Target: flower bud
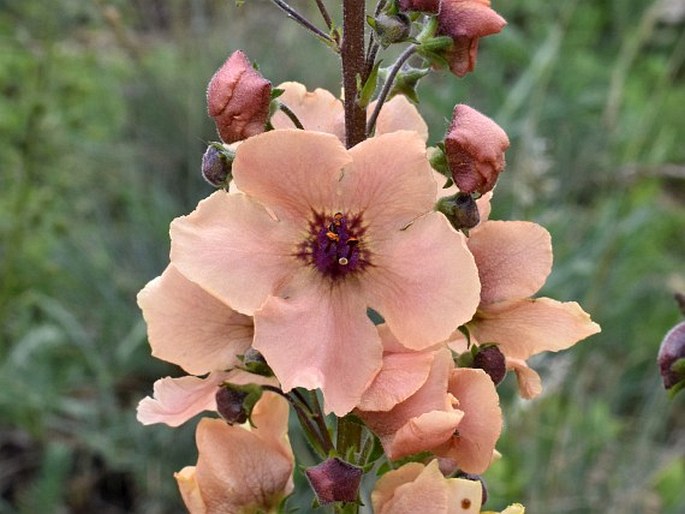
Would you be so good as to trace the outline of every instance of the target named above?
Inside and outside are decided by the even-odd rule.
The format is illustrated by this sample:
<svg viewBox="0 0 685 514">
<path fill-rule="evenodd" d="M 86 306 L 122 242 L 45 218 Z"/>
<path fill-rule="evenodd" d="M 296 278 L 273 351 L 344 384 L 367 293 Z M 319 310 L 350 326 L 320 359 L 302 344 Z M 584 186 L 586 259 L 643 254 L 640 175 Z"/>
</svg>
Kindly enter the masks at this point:
<svg viewBox="0 0 685 514">
<path fill-rule="evenodd" d="M 253 408 L 261 396 L 262 392 L 261 388 L 255 384 L 241 385 L 226 383 L 220 387 L 215 396 L 217 407 L 217 411 L 229 425 L 245 423 L 249 418 Z"/>
<path fill-rule="evenodd" d="M 371 25 L 378 37 L 379 42 L 383 47 L 387 47 L 394 43 L 402 42 L 407 40 L 411 31 L 411 22 L 406 14 L 402 13 L 391 15 L 382 12 L 370 20 Z"/>
<path fill-rule="evenodd" d="M 665 389 L 676 392 L 685 386 L 685 322 L 681 322 L 671 329 L 664 338 L 659 349 L 657 361 L 659 366 Z"/>
<path fill-rule="evenodd" d="M 441 0 L 438 14 L 439 34 L 450 36 L 453 40 L 453 47 L 445 53 L 445 57 L 453 74 L 462 77 L 473 70 L 476 63 L 479 38 L 497 33 L 506 25 L 506 21 L 489 6 L 490 2 L 486 0 Z"/>
<path fill-rule="evenodd" d="M 506 374 L 506 360 L 504 355 L 499 348 L 495 345 L 488 344 L 479 346 L 473 361 L 473 367 L 483 369 L 490 377 L 495 385 L 497 385 L 502 382 Z"/>
<path fill-rule="evenodd" d="M 440 0 L 399 0 L 399 6 L 402 11 L 419 11 L 424 12 L 437 13 L 439 8 Z"/>
<path fill-rule="evenodd" d="M 207 93 L 208 113 L 214 120 L 221 139 L 226 143 L 232 143 L 260 133 L 264 132 L 269 112 L 269 106 L 271 99 L 271 83 L 253 68 L 246 55 L 240 50 L 233 53 L 213 76 L 209 83 Z"/>
<path fill-rule="evenodd" d="M 445 138 L 445 151 L 448 163 L 454 182 L 462 192 L 469 193 L 477 192 L 483 194 L 489 191 L 494 187 L 499 175 L 503 171 L 505 164 L 504 152 L 509 146 L 509 140 L 504 130 L 492 120 L 469 106 L 463 104 L 459 104 L 454 107 L 452 121 Z"/>
<path fill-rule="evenodd" d="M 305 472 L 307 477 L 319 503 L 323 505 L 334 502 L 353 502 L 357 501 L 359 489 L 363 473 L 362 469 L 336 457 L 330 458 L 315 466 L 308 468 Z"/>
<path fill-rule="evenodd" d="M 244 368 L 254 374 L 267 377 L 272 377 L 274 374 L 263 355 L 252 347 L 250 347 L 241 358 Z"/>
<path fill-rule="evenodd" d="M 235 154 L 220 143 L 211 143 L 207 148 L 202 158 L 202 174 L 205 180 L 214 187 L 221 188 L 227 188 L 232 178 L 232 163 Z"/>
<path fill-rule="evenodd" d="M 437 203 L 436 210 L 444 214 L 456 230 L 468 230 L 479 224 L 480 217 L 477 205 L 471 194 L 463 193 L 460 192 L 452 196 L 441 198 Z"/>
</svg>

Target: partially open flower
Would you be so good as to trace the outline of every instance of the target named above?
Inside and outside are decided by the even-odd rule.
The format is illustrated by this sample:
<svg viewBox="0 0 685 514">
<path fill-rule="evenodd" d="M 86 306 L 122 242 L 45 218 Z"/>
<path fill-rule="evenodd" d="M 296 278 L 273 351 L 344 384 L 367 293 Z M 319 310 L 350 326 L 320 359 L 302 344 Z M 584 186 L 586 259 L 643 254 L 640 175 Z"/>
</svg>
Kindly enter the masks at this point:
<svg viewBox="0 0 685 514">
<path fill-rule="evenodd" d="M 207 95 L 208 113 L 214 120 L 219 134 L 225 143 L 232 143 L 260 133 L 264 131 L 269 112 L 269 106 L 271 98 L 271 83 L 262 76 L 258 71 L 254 69 L 247 57 L 242 51 L 238 50 L 231 55 L 213 76 L 208 86 Z"/>
<path fill-rule="evenodd" d="M 371 496 L 374 514 L 397 514 L 423 512 L 429 512 L 433 514 L 476 514 L 480 512 L 482 491 L 480 482 L 461 478 L 445 478 L 440 471 L 437 460 L 433 460 L 426 466 L 420 463 L 412 462 L 385 474 L 377 482 Z"/>
<path fill-rule="evenodd" d="M 509 140 L 504 130 L 492 120 L 469 106 L 462 104 L 457 104 L 454 109 L 451 123 L 445 138 L 445 151 L 450 172 L 455 183 L 462 193 L 485 193 L 493 189 L 499 175 L 503 171 L 505 164 L 505 157 L 504 153 L 509 146 Z"/>
<path fill-rule="evenodd" d="M 490 7 L 490 0 L 441 0 L 438 14 L 439 34 L 450 36 L 453 40 L 453 46 L 446 56 L 451 70 L 456 75 L 461 77 L 472 71 L 476 65 L 479 38 L 498 33 L 506 25 L 506 21 Z"/>
<path fill-rule="evenodd" d="M 183 499 L 191 514 L 243 514 L 247 512 L 275 512 L 283 497 L 290 493 L 294 486 L 292 476 L 294 461 L 287 435 L 288 407 L 287 401 L 275 394 L 267 392 L 256 405 L 252 416 L 254 428 L 227 424 L 224 420 L 203 418 L 197 426 L 196 438 L 199 454 L 196 466 L 185 467 L 175 475 Z"/>
</svg>

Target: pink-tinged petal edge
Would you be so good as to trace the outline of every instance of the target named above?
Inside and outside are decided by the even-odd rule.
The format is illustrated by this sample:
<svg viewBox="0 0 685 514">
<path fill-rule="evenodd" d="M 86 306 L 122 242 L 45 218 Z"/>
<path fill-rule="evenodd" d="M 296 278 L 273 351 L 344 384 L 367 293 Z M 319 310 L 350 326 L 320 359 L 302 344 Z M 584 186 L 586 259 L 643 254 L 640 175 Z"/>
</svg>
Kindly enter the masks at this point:
<svg viewBox="0 0 685 514">
<path fill-rule="evenodd" d="M 516 375 L 519 392 L 520 396 L 525 399 L 532 399 L 540 395 L 543 389 L 540 376 L 536 371 L 529 367 L 525 361 L 521 359 L 506 358 L 506 364 L 508 369 L 513 369 Z"/>
</svg>

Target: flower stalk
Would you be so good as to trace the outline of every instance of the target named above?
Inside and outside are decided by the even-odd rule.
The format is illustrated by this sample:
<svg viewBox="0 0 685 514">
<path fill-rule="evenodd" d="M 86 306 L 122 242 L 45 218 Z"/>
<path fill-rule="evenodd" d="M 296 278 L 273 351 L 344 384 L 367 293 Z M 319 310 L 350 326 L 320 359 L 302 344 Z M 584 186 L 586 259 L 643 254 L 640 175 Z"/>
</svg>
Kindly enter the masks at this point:
<svg viewBox="0 0 685 514">
<path fill-rule="evenodd" d="M 360 107 L 358 100 L 362 79 L 365 74 L 364 35 L 365 24 L 365 3 L 359 0 L 343 0 L 343 39 L 341 47 L 342 75 L 344 92 L 345 126 L 345 146 L 350 148 L 366 139 L 366 113 L 364 108 Z"/>
</svg>

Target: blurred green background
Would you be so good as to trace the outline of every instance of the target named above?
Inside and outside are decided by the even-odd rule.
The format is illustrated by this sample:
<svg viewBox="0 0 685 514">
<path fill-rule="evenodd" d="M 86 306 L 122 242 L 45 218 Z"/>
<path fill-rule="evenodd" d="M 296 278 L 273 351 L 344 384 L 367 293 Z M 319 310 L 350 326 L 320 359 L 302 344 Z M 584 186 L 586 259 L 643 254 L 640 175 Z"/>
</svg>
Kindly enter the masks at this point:
<svg viewBox="0 0 685 514">
<path fill-rule="evenodd" d="M 193 422 L 177 430 L 162 426 L 141 427 L 135 419 L 135 406 L 156 378 L 181 371 L 151 358 L 134 294 L 165 267 L 168 257 L 168 224 L 173 217 L 189 212 L 211 189 L 200 179 L 199 164 L 207 140 L 217 139 L 206 113 L 204 91 L 209 78 L 229 52 L 242 47 L 274 84 L 288 79 L 339 91 L 338 62 L 333 54 L 264 1 L 249 0 L 241 9 L 226 0 L 0 0 L 0 513 L 162 513 L 182 511 L 172 472 L 195 461 Z M 435 73 L 421 84 L 421 110 L 431 126 L 431 141 L 441 140 L 454 104 L 466 102 L 492 117 L 508 131 L 513 143 L 494 203 L 494 218 L 536 220 L 553 232 L 556 265 L 543 294 L 564 300 L 578 300 L 602 326 L 604 332 L 568 351 L 534 360 L 543 377 L 546 392 L 534 401 L 517 400 L 511 376 L 501 387 L 507 426 L 499 448 L 505 457 L 486 474 L 493 510 L 516 500 L 526 504 L 530 513 L 685 513 L 685 393 L 670 402 L 661 386 L 654 359 L 663 334 L 680 319 L 672 293 L 685 290 L 685 1 L 605 0 L 499 0 L 492 3 L 510 23 L 501 35 L 482 40 L 476 72 L 462 79 Z M 293 5 L 316 18 L 313 1 L 294 0 Z"/>
</svg>

